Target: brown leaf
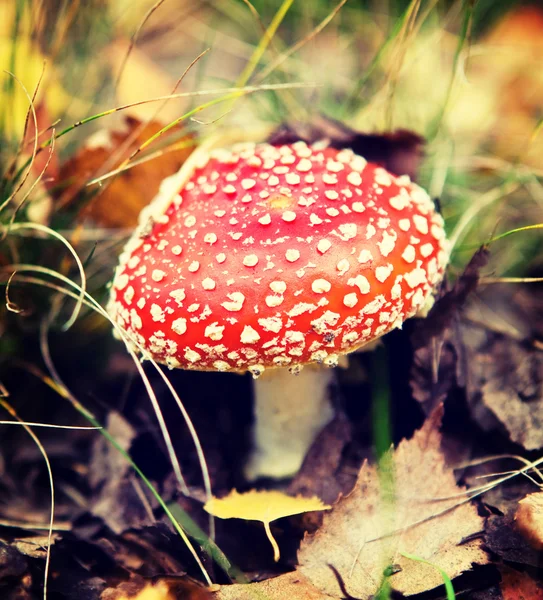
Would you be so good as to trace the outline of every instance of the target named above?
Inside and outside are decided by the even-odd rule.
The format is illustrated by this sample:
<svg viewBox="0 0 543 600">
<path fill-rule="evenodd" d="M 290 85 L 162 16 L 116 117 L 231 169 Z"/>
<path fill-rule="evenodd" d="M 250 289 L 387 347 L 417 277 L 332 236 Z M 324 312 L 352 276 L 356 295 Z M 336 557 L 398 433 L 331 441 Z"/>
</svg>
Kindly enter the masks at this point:
<svg viewBox="0 0 543 600">
<path fill-rule="evenodd" d="M 209 590 L 205 588 L 200 584 L 187 579 L 171 578 L 164 578 L 154 582 L 147 581 L 138 576 L 134 576 L 130 581 L 121 583 L 117 587 L 104 590 L 100 596 L 100 600 L 176 600 L 179 598 L 186 600 L 211 600 L 212 596 Z"/>
<path fill-rule="evenodd" d="M 265 581 L 248 584 L 239 584 L 222 586 L 219 591 L 212 596 L 213 600 L 253 600 L 257 599 L 268 600 L 322 600 L 324 596 L 321 592 L 314 587 L 301 573 L 296 572 L 292 572 Z"/>
<path fill-rule="evenodd" d="M 452 470 L 446 466 L 440 447 L 442 438 L 439 430 L 443 409 L 439 407 L 410 441 L 402 441 L 393 455 L 393 484 L 384 482 L 384 476 L 373 466 L 362 467 L 356 487 L 348 497 L 340 500 L 331 514 L 325 516 L 323 526 L 316 534 L 305 539 L 299 551 L 300 571 L 319 589 L 337 598 L 341 597 L 341 592 L 336 578 L 328 565 L 332 565 L 339 573 L 351 595 L 364 598 L 378 591 L 385 568 L 394 565 L 395 574 L 388 579 L 393 589 L 408 595 L 422 592 L 443 585 L 443 580 L 436 566 L 441 568 L 452 578 L 470 569 L 473 563 L 484 564 L 488 560 L 479 540 L 462 541 L 483 529 L 483 521 L 472 504 L 459 504 L 459 498 L 432 503 L 430 499 L 459 493 Z M 434 566 L 407 559 L 402 553 L 407 553 L 424 559 Z"/>
<path fill-rule="evenodd" d="M 486 380 L 481 390 L 483 403 L 506 428 L 512 441 L 520 444 L 528 450 L 543 449 L 543 352 L 519 342 L 496 334 L 488 351 L 484 354 L 484 376 Z M 480 369 L 483 367 L 479 358 Z"/>
<path fill-rule="evenodd" d="M 102 187 L 85 187 L 89 180 L 113 170 L 127 157 L 145 141 L 162 128 L 163 124 L 155 120 L 143 126 L 140 120 L 133 117 L 127 117 L 123 130 L 100 131 L 76 154 L 61 166 L 58 182 L 59 189 L 56 200 L 57 206 L 71 205 L 75 200 L 86 202 L 81 217 L 90 217 L 99 224 L 108 227 L 121 227 L 132 228 L 136 226 L 139 213 L 155 196 L 163 179 L 177 172 L 194 147 L 189 138 L 184 138 L 178 143 L 188 145 L 179 149 L 166 152 L 161 156 L 133 167 L 104 181 Z"/>
<path fill-rule="evenodd" d="M 424 139 L 416 133 L 405 130 L 399 130 L 388 133 L 361 133 L 350 128 L 340 122 L 324 116 L 318 116 L 310 124 L 300 123 L 286 123 L 272 133 L 269 139 L 269 143 L 277 145 L 291 143 L 301 140 L 311 143 L 324 139 L 329 139 L 331 146 L 338 149 L 349 148 L 370 162 L 377 163 L 396 175 L 409 175 L 412 179 L 416 179 L 418 168 L 423 156 Z"/>
<path fill-rule="evenodd" d="M 311 447 L 303 463 L 302 467 L 288 487 L 288 493 L 292 495 L 300 494 L 304 496 L 316 495 L 328 504 L 336 501 L 341 493 L 348 491 L 343 488 L 337 476 L 341 464 L 342 454 L 346 446 L 351 441 L 351 426 L 344 413 L 339 412 L 336 416 L 320 433 Z M 350 491 L 354 482 L 351 479 Z"/>
<path fill-rule="evenodd" d="M 506 561 L 533 566 L 537 568 L 541 566 L 541 558 L 540 553 L 530 546 L 525 539 L 520 533 L 512 520 L 508 517 L 491 516 L 487 521 L 485 528 L 485 547 Z"/>
<path fill-rule="evenodd" d="M 503 600 L 543 600 L 543 584 L 534 580 L 529 574 L 517 571 L 504 565 L 500 565 L 500 569 L 502 576 L 501 589 Z"/>
<path fill-rule="evenodd" d="M 515 516 L 515 520 L 517 528 L 528 541 L 532 547 L 539 550 L 543 550 L 543 492 L 539 492 L 528 495 L 520 501 Z"/>
</svg>

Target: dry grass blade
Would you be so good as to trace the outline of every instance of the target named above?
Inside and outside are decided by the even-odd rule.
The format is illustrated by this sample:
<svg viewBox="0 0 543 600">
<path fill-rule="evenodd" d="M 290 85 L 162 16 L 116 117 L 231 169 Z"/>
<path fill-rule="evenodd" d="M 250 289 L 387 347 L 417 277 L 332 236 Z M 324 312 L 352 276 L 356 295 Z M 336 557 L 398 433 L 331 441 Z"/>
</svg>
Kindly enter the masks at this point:
<svg viewBox="0 0 543 600">
<path fill-rule="evenodd" d="M 46 451 L 39 439 L 28 424 L 23 421 L 18 415 L 12 406 L 5 399 L 0 397 L 0 405 L 15 419 L 21 424 L 36 444 L 45 461 L 48 473 L 50 488 L 50 497 L 51 501 L 50 520 L 48 530 L 48 535 L 44 573 L 43 599 L 47 600 L 48 583 L 49 575 L 51 547 L 54 523 L 55 493 L 53 477 L 51 465 Z"/>
<path fill-rule="evenodd" d="M 42 179 L 49 166 L 54 153 L 55 143 L 55 131 L 53 128 L 52 132 L 51 141 L 49 148 L 49 154 L 45 164 L 41 171 L 13 212 L 8 229 L 12 226 L 20 210 L 34 189 Z"/>
<path fill-rule="evenodd" d="M 86 277 L 83 265 L 77 253 L 71 244 L 61 235 L 54 230 L 44 225 L 36 223 L 14 223 L 10 225 L 9 233 L 18 233 L 23 230 L 35 231 L 52 237 L 58 240 L 65 245 L 74 258 L 79 271 L 81 282 L 80 288 L 81 292 L 79 296 L 71 316 L 63 326 L 64 331 L 68 330 L 76 320 L 80 312 L 86 291 Z"/>
<path fill-rule="evenodd" d="M 136 341 L 131 339 L 125 331 L 112 321 L 107 313 L 94 298 L 64 275 L 48 269 L 34 265 L 12 265 L 12 269 L 18 271 L 28 271 L 50 276 L 61 281 L 82 294 L 83 302 L 109 321 L 125 343 L 127 349 L 143 381 L 157 417 L 168 450 L 168 454 L 183 492 L 189 497 L 190 493 L 182 476 L 180 466 L 163 416 L 155 394 L 139 360 L 131 346 L 135 346 L 152 365 L 167 386 L 184 418 L 195 446 L 202 474 L 207 498 L 212 498 L 212 493 L 209 472 L 201 444 L 193 424 L 179 396 L 160 367 Z M 44 322 L 42 326 L 41 341 L 42 355 L 52 375 L 62 389 L 67 389 L 62 382 L 50 357 L 47 341 L 48 324 Z M 58 287 L 63 294 L 74 297 L 75 293 Z M 214 521 L 210 520 L 210 533 L 214 533 Z M 95 419 L 89 412 L 83 409 L 88 417 Z M 73 404 L 76 400 L 71 394 L 69 398 Z M 77 402 L 78 407 L 83 408 L 81 404 Z"/>
<path fill-rule="evenodd" d="M 119 84 L 125 69 L 127 62 L 141 32 L 146 23 L 155 11 L 163 4 L 165 0 L 157 0 L 153 6 L 151 6 L 141 21 L 136 30 L 131 37 L 130 43 L 126 53 L 120 66 L 119 71 L 114 84 L 116 89 Z"/>
<path fill-rule="evenodd" d="M 16 425 L 34 427 L 38 427 L 55 429 L 78 430 L 100 430 L 102 427 L 88 426 L 57 425 L 45 423 L 22 421 L 0 421 L 0 425 Z"/>
<path fill-rule="evenodd" d="M 307 35 L 283 53 L 275 58 L 267 67 L 260 72 L 256 78 L 257 82 L 263 81 L 267 77 L 281 65 L 286 60 L 318 35 L 334 18 L 339 12 L 348 0 L 341 0 L 340 2 L 321 23 L 320 23 Z"/>
<path fill-rule="evenodd" d="M 521 183 L 516 181 L 511 181 L 480 195 L 463 214 L 459 220 L 449 238 L 450 248 L 451 252 L 455 248 L 458 243 L 466 234 L 468 228 L 480 212 L 497 201 L 513 193 L 520 188 Z"/>
<path fill-rule="evenodd" d="M 115 148 L 108 160 L 101 166 L 100 170 L 107 170 L 109 165 L 114 164 L 117 160 L 132 144 L 152 121 L 157 117 L 168 101 L 175 97 L 176 91 L 189 72 L 197 63 L 200 59 L 208 53 L 210 49 L 208 48 L 200 53 L 186 68 L 181 76 L 175 84 L 170 95 L 163 100 L 161 104 L 157 108 L 152 116 L 139 124 L 131 133 L 124 142 Z M 111 171 L 102 176 L 93 178 L 87 185 L 94 182 L 103 181 L 117 174 L 127 170 L 127 160 L 120 165 L 120 167 Z M 136 164 L 140 164 L 145 161 L 133 161 L 130 166 L 136 166 Z M 104 192 L 106 187 L 102 186 L 99 193 Z M 185 142 L 188 147 L 189 142 Z"/>
<path fill-rule="evenodd" d="M 35 159 L 38 152 L 38 136 L 39 138 L 38 122 L 34 103 L 34 99 L 41 81 L 43 74 L 43 70 L 35 90 L 34 95 L 31 97 L 28 91 L 20 79 L 15 75 L 9 71 L 3 71 L 15 80 L 21 88 L 29 101 L 29 110 L 27 114 L 27 119 L 24 130 L 26 134 L 26 128 L 28 120 L 28 115 L 32 114 L 34 125 L 34 135 L 32 155 L 31 156 L 26 173 L 21 178 L 16 188 L 0 206 L 0 212 L 2 212 L 10 203 L 24 185 L 29 176 Z M 24 134 L 19 147 L 19 152 L 20 152 L 25 143 Z M 15 160 L 17 160 L 18 154 Z"/>
</svg>

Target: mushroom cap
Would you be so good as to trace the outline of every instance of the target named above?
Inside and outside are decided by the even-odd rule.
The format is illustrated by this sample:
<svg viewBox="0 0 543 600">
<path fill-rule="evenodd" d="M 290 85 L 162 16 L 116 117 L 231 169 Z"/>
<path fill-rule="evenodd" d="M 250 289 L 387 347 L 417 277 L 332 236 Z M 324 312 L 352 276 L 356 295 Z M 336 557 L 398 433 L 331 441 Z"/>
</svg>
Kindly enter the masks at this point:
<svg viewBox="0 0 543 600">
<path fill-rule="evenodd" d="M 422 307 L 442 277 L 448 256 L 443 220 L 426 192 L 405 176 L 397 177 L 348 150 L 337 150 L 322 144 L 297 143 L 280 146 L 247 144 L 212 151 L 196 163 L 181 184 L 175 176 L 164 181 L 157 199 L 141 215 L 139 226 L 124 249 L 114 277 L 108 309 L 113 319 L 159 363 L 191 369 L 261 373 L 264 368 L 301 365 L 314 362 L 335 365 L 339 357 L 399 326 Z"/>
</svg>

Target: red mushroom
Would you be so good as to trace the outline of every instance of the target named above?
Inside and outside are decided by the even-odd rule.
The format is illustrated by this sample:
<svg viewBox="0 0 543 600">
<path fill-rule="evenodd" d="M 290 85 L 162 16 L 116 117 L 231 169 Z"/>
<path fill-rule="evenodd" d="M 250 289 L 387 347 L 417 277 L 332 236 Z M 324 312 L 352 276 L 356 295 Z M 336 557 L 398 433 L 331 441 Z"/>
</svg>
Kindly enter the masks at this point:
<svg viewBox="0 0 543 600">
<path fill-rule="evenodd" d="M 154 359 L 171 367 L 253 373 L 256 409 L 255 450 L 247 470 L 249 476 L 287 477 L 297 471 L 312 440 L 332 416 L 328 388 L 331 373 L 323 368 L 301 368 L 309 364 L 336 366 L 339 357 L 398 327 L 421 309 L 442 277 L 448 256 L 443 222 L 427 193 L 404 176 L 397 177 L 348 150 L 335 150 L 324 143 L 286 145 L 248 144 L 212 151 L 190 162 L 179 175 L 164 181 L 159 196 L 142 215 L 139 227 L 122 253 L 111 290 L 108 312 Z"/>
</svg>

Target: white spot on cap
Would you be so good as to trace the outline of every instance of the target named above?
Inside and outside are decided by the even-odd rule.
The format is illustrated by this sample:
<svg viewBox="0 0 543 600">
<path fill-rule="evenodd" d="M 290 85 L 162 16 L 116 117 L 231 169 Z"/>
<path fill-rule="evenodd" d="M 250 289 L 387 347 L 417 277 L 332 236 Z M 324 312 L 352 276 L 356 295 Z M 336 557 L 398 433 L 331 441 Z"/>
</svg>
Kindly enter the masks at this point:
<svg viewBox="0 0 543 600">
<path fill-rule="evenodd" d="M 356 224 L 352 223 L 344 223 L 339 226 L 339 229 L 342 235 L 342 239 L 346 241 L 352 239 L 356 236 L 357 232 L 357 228 Z"/>
<path fill-rule="evenodd" d="M 236 193 L 236 189 L 233 185 L 229 184 L 223 188 L 223 192 L 226 194 L 231 195 Z"/>
<path fill-rule="evenodd" d="M 323 173 L 322 178 L 323 182 L 328 185 L 334 185 L 338 183 L 337 175 L 329 173 Z"/>
<path fill-rule="evenodd" d="M 182 307 L 182 302 L 185 298 L 186 297 L 184 289 L 178 289 L 170 292 L 169 295 L 171 297 L 175 300 L 179 307 Z"/>
<path fill-rule="evenodd" d="M 241 185 L 244 190 L 249 190 L 253 188 L 256 184 L 256 180 L 249 178 L 241 180 Z"/>
<path fill-rule="evenodd" d="M 216 210 L 215 212 L 214 210 L 214 215 L 220 218 L 224 216 L 226 213 L 226 211 L 222 210 Z"/>
<path fill-rule="evenodd" d="M 187 227 L 193 227 L 196 223 L 196 218 L 194 215 L 190 215 L 186 217 L 184 221 L 184 225 Z"/>
<path fill-rule="evenodd" d="M 258 219 L 258 222 L 263 225 L 267 225 L 271 223 L 271 218 L 270 214 L 267 214 Z"/>
<path fill-rule="evenodd" d="M 184 334 L 187 330 L 187 322 L 185 318 L 179 318 L 175 320 L 174 320 L 171 325 L 172 329 L 176 334 L 180 335 Z"/>
<path fill-rule="evenodd" d="M 294 262 L 300 258 L 300 252 L 296 249 L 288 249 L 285 254 L 286 260 L 290 262 Z"/>
<path fill-rule="evenodd" d="M 311 213 L 310 216 L 310 223 L 313 225 L 318 225 L 322 223 L 323 222 L 321 218 L 316 215 L 315 213 Z"/>
<path fill-rule="evenodd" d="M 339 196 L 338 192 L 334 190 L 326 190 L 324 194 L 327 199 L 332 200 L 337 200 Z"/>
<path fill-rule="evenodd" d="M 126 303 L 127 304 L 131 304 L 132 301 L 134 297 L 135 291 L 133 287 L 129 286 L 126 290 L 123 297 Z"/>
<path fill-rule="evenodd" d="M 399 194 L 389 199 L 389 203 L 391 207 L 397 210 L 401 210 L 409 206 L 410 203 L 408 194 Z"/>
<path fill-rule="evenodd" d="M 282 322 L 281 318 L 277 317 L 270 317 L 266 318 L 257 319 L 259 324 L 265 331 L 270 331 L 274 333 L 278 333 L 282 327 Z"/>
<path fill-rule="evenodd" d="M 350 308 L 353 308 L 358 302 L 358 298 L 355 292 L 347 294 L 343 297 L 343 301 L 344 305 Z"/>
<path fill-rule="evenodd" d="M 350 266 L 350 262 L 346 259 L 342 259 L 337 263 L 336 267 L 337 269 L 340 273 L 342 275 L 349 270 Z"/>
<path fill-rule="evenodd" d="M 375 269 L 375 273 L 376 279 L 382 283 L 390 276 L 393 270 L 393 265 L 389 263 L 385 266 L 380 266 Z"/>
<path fill-rule="evenodd" d="M 217 241 L 217 235 L 214 233 L 207 233 L 204 237 L 204 242 L 212 245 L 213 244 Z"/>
<path fill-rule="evenodd" d="M 298 174 L 294 173 L 287 173 L 285 177 L 287 184 L 292 185 L 298 185 L 300 182 L 300 177 Z"/>
<path fill-rule="evenodd" d="M 172 253 L 177 256 L 181 254 L 182 252 L 182 248 L 180 245 L 176 245 L 171 248 Z"/>
<path fill-rule="evenodd" d="M 331 283 L 324 279 L 320 278 L 313 281 L 311 286 L 314 293 L 325 293 L 330 291 L 331 287 Z"/>
<path fill-rule="evenodd" d="M 346 180 L 347 179 L 348 183 L 349 183 L 354 186 L 358 186 L 362 184 L 362 179 L 359 173 L 355 171 L 348 173 Z"/>
<path fill-rule="evenodd" d="M 358 261 L 359 263 L 364 264 L 373 260 L 373 256 L 370 250 L 364 249 L 362 249 L 358 257 Z"/>
<path fill-rule="evenodd" d="M 274 295 L 276 296 L 268 295 L 270 296 L 266 296 L 265 301 L 266 305 L 271 308 L 278 306 L 282 304 L 285 298 L 281 295 Z"/>
<path fill-rule="evenodd" d="M 356 213 L 361 213 L 365 211 L 365 208 L 363 203 L 361 202 L 354 202 L 352 205 L 352 210 Z"/>
<path fill-rule="evenodd" d="M 163 309 L 157 304 L 152 304 L 151 306 L 150 313 L 153 321 L 156 322 L 164 322 L 165 318 L 165 315 Z"/>
<path fill-rule="evenodd" d="M 349 286 L 357 286 L 362 294 L 366 294 L 370 292 L 370 284 L 367 278 L 362 275 L 358 274 L 355 278 L 350 278 L 347 282 Z"/>
<path fill-rule="evenodd" d="M 213 367 L 218 371 L 222 372 L 227 371 L 231 368 L 229 364 L 227 362 L 219 360 L 217 360 L 213 362 Z"/>
<path fill-rule="evenodd" d="M 375 168 L 375 182 L 382 186 L 388 187 L 392 184 L 392 179 L 390 175 L 387 171 L 382 168 Z"/>
<path fill-rule="evenodd" d="M 286 290 L 287 287 L 285 282 L 283 281 L 272 281 L 269 285 L 270 289 L 275 293 L 279 294 L 283 294 Z"/>
<path fill-rule="evenodd" d="M 326 214 L 333 217 L 337 216 L 340 214 L 338 210 L 336 208 L 330 207 L 328 208 L 326 208 Z"/>
<path fill-rule="evenodd" d="M 418 232 L 424 235 L 427 234 L 429 230 L 428 221 L 424 216 L 420 215 L 414 215 L 413 218 L 414 225 Z"/>
<path fill-rule="evenodd" d="M 163 270 L 156 269 L 152 271 L 151 277 L 155 282 L 159 282 L 163 280 L 166 276 L 166 274 Z"/>
<path fill-rule="evenodd" d="M 341 315 L 337 313 L 330 311 L 326 311 L 322 316 L 312 321 L 311 320 L 311 325 L 316 332 L 320 334 L 325 332 L 330 327 L 334 327 L 337 323 Z"/>
<path fill-rule="evenodd" d="M 406 262 L 411 263 L 415 260 L 415 249 L 412 245 L 408 245 L 402 254 L 402 257 Z"/>
<path fill-rule="evenodd" d="M 226 260 L 226 256 L 224 253 L 220 253 L 216 255 L 216 261 L 220 264 L 221 264 Z"/>
<path fill-rule="evenodd" d="M 404 275 L 405 280 L 412 289 L 419 285 L 427 282 L 427 278 L 425 270 L 418 265 L 414 270 Z"/>
<path fill-rule="evenodd" d="M 241 342 L 245 344 L 254 344 L 261 338 L 257 331 L 250 326 L 246 325 L 243 330 L 240 337 Z"/>
<path fill-rule="evenodd" d="M 273 175 L 268 178 L 268 185 L 272 187 L 277 186 L 279 183 L 279 179 L 277 176 Z"/>
<path fill-rule="evenodd" d="M 123 273 L 116 278 L 115 284 L 115 288 L 118 290 L 122 290 L 127 286 L 129 282 L 129 278 L 127 274 Z"/>
<path fill-rule="evenodd" d="M 410 227 L 410 220 L 406 218 L 399 220 L 399 227 L 402 231 L 406 232 L 409 231 Z"/>
<path fill-rule="evenodd" d="M 193 363 L 197 362 L 201 360 L 201 355 L 197 352 L 191 349 L 186 349 L 184 356 L 186 360 L 192 363 Z"/>
<path fill-rule="evenodd" d="M 141 317 L 133 308 L 130 312 L 130 314 L 131 324 L 134 329 L 140 329 L 143 327 L 143 323 Z"/>
<path fill-rule="evenodd" d="M 248 267 L 253 267 L 257 264 L 259 260 L 257 255 L 253 254 L 252 254 L 245 256 L 243 260 L 243 264 Z"/>
<path fill-rule="evenodd" d="M 219 325 L 218 322 L 214 322 L 206 327 L 204 334 L 204 336 L 215 341 L 221 340 L 223 337 L 223 332 L 226 326 L 222 325 Z"/>
<path fill-rule="evenodd" d="M 202 282 L 202 286 L 204 290 L 211 290 L 215 289 L 216 285 L 215 281 L 213 279 L 209 278 L 205 278 Z"/>
<path fill-rule="evenodd" d="M 379 242 L 377 244 L 381 253 L 384 257 L 388 256 L 394 249 L 397 236 L 393 231 L 392 235 L 385 231 L 383 234 L 382 240 Z"/>
<path fill-rule="evenodd" d="M 325 239 L 321 239 L 318 243 L 317 245 L 317 249 L 320 253 L 324 254 L 327 250 L 329 250 L 332 245 L 332 244 L 329 240 Z"/>
<path fill-rule="evenodd" d="M 431 255 L 434 249 L 432 244 L 430 243 L 426 243 L 420 247 L 420 252 L 423 257 L 426 258 Z"/>
<path fill-rule="evenodd" d="M 233 312 L 237 312 L 241 310 L 246 297 L 240 292 L 233 292 L 227 295 L 230 301 L 226 301 L 221 304 L 226 310 Z"/>
<path fill-rule="evenodd" d="M 301 172 L 307 172 L 311 171 L 312 167 L 312 165 L 311 161 L 306 158 L 302 158 L 296 166 L 296 169 Z"/>
<path fill-rule="evenodd" d="M 371 224 L 368 224 L 366 228 L 366 239 L 368 240 L 372 238 L 375 235 L 376 231 L 375 227 Z"/>
<path fill-rule="evenodd" d="M 285 211 L 282 215 L 282 219 L 287 222 L 291 222 L 295 220 L 296 218 L 296 213 L 293 211 Z"/>
<path fill-rule="evenodd" d="M 188 267 L 188 271 L 193 273 L 197 272 L 200 266 L 199 262 L 197 261 L 192 261 Z"/>
</svg>

